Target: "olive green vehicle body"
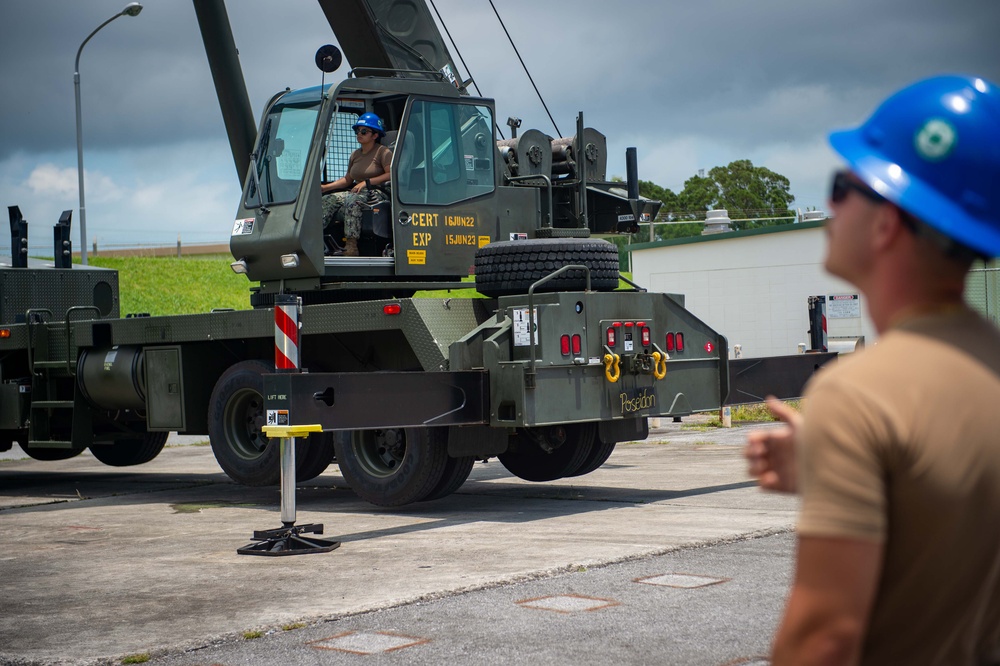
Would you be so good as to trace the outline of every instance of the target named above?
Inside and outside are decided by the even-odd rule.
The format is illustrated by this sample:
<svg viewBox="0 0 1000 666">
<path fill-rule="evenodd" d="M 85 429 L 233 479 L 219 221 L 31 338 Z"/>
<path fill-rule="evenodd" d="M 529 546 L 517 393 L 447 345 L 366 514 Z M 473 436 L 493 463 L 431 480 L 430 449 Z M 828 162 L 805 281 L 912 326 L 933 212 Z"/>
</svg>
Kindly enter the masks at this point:
<svg viewBox="0 0 1000 666">
<path fill-rule="evenodd" d="M 600 465 L 617 442 L 646 437 L 648 417 L 668 417 L 718 409 L 729 390 L 726 340 L 685 308 L 683 296 L 618 288 L 617 252 L 593 237 L 630 229 L 655 212 L 659 205 L 606 180 L 606 141 L 578 117 L 576 135 L 562 141 L 530 129 L 515 141 L 497 140 L 494 100 L 469 96 L 439 63 L 403 73 L 396 46 L 366 51 L 370 43 L 342 25 L 336 30 L 350 57 L 366 59 L 340 85 L 277 93 L 267 105 L 249 147 L 245 102 L 231 103 L 234 51 L 222 0 L 194 0 L 243 187 L 231 238 L 234 269 L 248 274 L 252 309 L 169 316 L 121 316 L 115 271 L 26 267 L 0 268 L 0 451 L 16 442 L 36 459 L 69 458 L 88 448 L 109 465 L 132 465 L 153 459 L 170 432 L 209 436 L 221 467 L 239 482 L 260 485 L 278 478 L 277 440 L 268 440 L 260 428 L 276 412 L 293 425 L 319 423 L 325 430 L 303 441 L 304 477 L 316 476 L 335 457 L 361 497 L 390 506 L 442 496 L 460 487 L 474 460 L 497 456 L 526 479 L 541 480 L 590 471 Z M 358 257 L 331 256 L 330 232 L 324 229 L 320 183 L 337 179 L 353 144 L 352 122 L 364 111 L 377 112 L 395 135 L 388 220 L 366 213 L 369 237 L 393 251 Z M 272 373 L 275 344 L 274 298 L 279 294 L 300 296 L 299 373 Z M 319 0 L 325 12 L 374 31 L 372 13 L 417 6 L 426 29 L 426 6 L 411 0 Z M 378 485 L 411 464 L 418 448 L 431 458 L 424 475 L 396 494 Z M 432 289 L 470 290 L 478 287 L 486 298 L 413 298 L 414 291 Z M 547 459 L 579 446 L 580 456 L 552 466 Z M 534 475 L 530 465 L 541 454 L 547 471 Z M 491 267 L 482 257 L 490 249 L 503 252 Z M 498 281 L 485 287 L 487 268 Z M 568 252 L 548 253 L 562 241 Z M 521 247 L 532 260 L 523 265 Z"/>
</svg>

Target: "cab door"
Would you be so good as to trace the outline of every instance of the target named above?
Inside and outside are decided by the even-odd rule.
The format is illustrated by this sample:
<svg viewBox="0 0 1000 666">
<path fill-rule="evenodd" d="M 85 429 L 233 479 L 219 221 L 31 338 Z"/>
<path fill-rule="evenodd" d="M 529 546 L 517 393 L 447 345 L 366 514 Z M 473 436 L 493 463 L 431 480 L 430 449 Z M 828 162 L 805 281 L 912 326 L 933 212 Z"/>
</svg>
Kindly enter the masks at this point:
<svg viewBox="0 0 1000 666">
<path fill-rule="evenodd" d="M 393 226 L 395 269 L 397 275 L 436 277 L 461 277 L 470 274 L 476 250 L 495 239 L 497 224 L 496 202 L 497 175 L 494 109 L 490 100 L 463 98 L 459 100 L 413 96 L 407 102 L 397 140 L 391 170 L 394 219 Z"/>
</svg>

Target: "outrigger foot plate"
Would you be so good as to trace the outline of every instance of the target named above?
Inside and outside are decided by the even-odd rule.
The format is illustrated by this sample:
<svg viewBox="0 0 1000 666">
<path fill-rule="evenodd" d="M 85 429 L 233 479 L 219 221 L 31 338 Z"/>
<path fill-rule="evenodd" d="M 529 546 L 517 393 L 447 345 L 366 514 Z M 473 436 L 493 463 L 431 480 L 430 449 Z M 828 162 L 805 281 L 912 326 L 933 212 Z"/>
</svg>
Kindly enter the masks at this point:
<svg viewBox="0 0 1000 666">
<path fill-rule="evenodd" d="M 252 539 L 257 542 L 249 544 L 237 550 L 237 554 L 271 556 L 280 556 L 329 552 L 336 549 L 340 546 L 340 542 L 325 539 L 303 536 L 304 533 L 323 534 L 323 524 L 309 524 L 297 526 L 292 525 L 270 530 L 254 531 Z"/>
</svg>

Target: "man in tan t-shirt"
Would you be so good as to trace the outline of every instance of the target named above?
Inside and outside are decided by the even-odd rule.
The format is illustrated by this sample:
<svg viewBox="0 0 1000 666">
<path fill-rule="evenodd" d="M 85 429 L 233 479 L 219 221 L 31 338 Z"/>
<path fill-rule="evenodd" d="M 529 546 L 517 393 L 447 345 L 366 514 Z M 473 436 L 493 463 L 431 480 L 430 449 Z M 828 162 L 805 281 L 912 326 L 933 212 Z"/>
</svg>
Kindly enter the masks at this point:
<svg viewBox="0 0 1000 666">
<path fill-rule="evenodd" d="M 802 493 L 795 578 L 773 649 L 773 664 L 1000 664 L 1000 360 L 1000 330 L 964 305 L 964 282 L 974 258 L 1000 256 L 1000 90 L 984 79 L 949 76 L 920 81 L 886 100 L 862 127 L 830 135 L 831 146 L 848 162 L 849 170 L 836 174 L 830 198 L 834 217 L 828 223 L 827 270 L 859 287 L 880 337 L 878 344 L 819 373 L 807 387 L 802 415 L 773 400 L 768 402 L 785 426 L 749 435 L 746 451 L 751 473 L 768 489 Z"/>
</svg>

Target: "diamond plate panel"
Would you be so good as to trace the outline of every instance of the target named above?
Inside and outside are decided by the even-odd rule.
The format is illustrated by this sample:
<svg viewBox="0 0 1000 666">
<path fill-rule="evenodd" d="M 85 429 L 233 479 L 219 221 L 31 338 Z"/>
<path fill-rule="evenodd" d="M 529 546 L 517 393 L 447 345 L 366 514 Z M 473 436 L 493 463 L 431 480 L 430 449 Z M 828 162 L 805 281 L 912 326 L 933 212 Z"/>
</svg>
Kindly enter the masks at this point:
<svg viewBox="0 0 1000 666">
<path fill-rule="evenodd" d="M 52 311 L 49 321 L 60 321 L 64 319 L 69 308 L 76 306 L 96 306 L 100 308 L 102 317 L 116 318 L 120 315 L 118 276 L 117 271 L 93 268 L 58 269 L 56 268 L 0 268 L 0 323 L 9 324 L 22 321 L 27 309 L 42 308 Z"/>
</svg>

